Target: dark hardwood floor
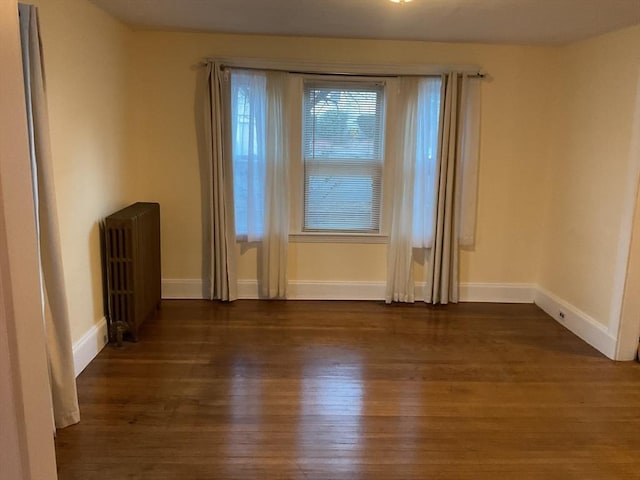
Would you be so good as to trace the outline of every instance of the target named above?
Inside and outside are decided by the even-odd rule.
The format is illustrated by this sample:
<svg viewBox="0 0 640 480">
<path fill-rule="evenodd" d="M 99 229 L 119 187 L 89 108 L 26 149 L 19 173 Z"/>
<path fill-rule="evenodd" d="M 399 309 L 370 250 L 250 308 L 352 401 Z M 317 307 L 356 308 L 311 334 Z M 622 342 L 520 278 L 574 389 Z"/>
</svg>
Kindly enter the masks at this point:
<svg viewBox="0 0 640 480">
<path fill-rule="evenodd" d="M 123 350 L 107 347 L 78 378 L 82 423 L 59 432 L 56 442 L 60 479 L 102 480 L 139 479 L 298 479 L 355 480 L 428 479 L 640 479 L 640 364 L 614 363 L 571 334 L 533 305 L 459 304 L 437 309 L 423 304 L 387 306 L 373 302 L 240 301 L 230 304 L 201 301 L 165 301 L 157 318 L 143 326 L 138 344 L 127 344 Z"/>
</svg>

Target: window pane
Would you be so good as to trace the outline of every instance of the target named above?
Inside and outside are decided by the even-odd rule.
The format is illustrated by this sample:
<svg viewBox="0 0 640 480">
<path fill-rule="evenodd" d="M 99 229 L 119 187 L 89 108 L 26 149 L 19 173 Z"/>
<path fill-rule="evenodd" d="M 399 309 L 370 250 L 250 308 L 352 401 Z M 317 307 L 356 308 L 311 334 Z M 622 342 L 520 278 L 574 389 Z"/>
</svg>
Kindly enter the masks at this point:
<svg viewBox="0 0 640 480">
<path fill-rule="evenodd" d="M 330 164 L 323 162 L 308 163 L 305 169 L 305 231 L 337 231 L 367 233 L 374 233 L 379 231 L 380 203 L 380 182 L 382 170 L 382 164 L 365 165 L 356 163 Z"/>
<path fill-rule="evenodd" d="M 433 244 L 435 221 L 436 189 L 437 164 L 441 95 L 441 80 L 438 76 L 421 80 L 419 86 L 417 120 L 417 136 L 416 140 L 413 208 L 412 245 L 416 248 L 430 248 Z"/>
<path fill-rule="evenodd" d="M 304 92 L 304 114 L 303 139 L 305 200 L 304 231 L 363 232 L 378 233 L 380 224 L 381 176 L 384 146 L 383 130 L 384 108 L 384 86 L 380 84 L 364 83 L 306 82 Z"/>
<path fill-rule="evenodd" d="M 264 216 L 265 144 L 266 79 L 263 73 L 238 70 L 233 70 L 231 76 L 231 125 L 234 196 L 234 207 L 236 236 L 246 236 L 249 241 L 259 240 L 262 236 Z"/>
</svg>

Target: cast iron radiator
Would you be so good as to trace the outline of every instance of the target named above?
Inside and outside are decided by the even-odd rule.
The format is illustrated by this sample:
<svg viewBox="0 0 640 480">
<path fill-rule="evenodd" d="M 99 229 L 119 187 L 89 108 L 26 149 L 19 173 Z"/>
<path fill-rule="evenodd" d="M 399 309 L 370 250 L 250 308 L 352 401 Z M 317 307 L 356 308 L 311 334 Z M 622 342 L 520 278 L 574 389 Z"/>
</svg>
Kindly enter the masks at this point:
<svg viewBox="0 0 640 480">
<path fill-rule="evenodd" d="M 141 324 L 159 308 L 161 297 L 160 222 L 160 211 L 159 204 L 138 202 L 107 217 L 104 224 L 104 242 L 106 270 L 107 298 L 108 305 L 107 311 L 110 341 L 121 344 L 124 334 L 134 341 L 138 341 L 138 330 Z"/>
</svg>

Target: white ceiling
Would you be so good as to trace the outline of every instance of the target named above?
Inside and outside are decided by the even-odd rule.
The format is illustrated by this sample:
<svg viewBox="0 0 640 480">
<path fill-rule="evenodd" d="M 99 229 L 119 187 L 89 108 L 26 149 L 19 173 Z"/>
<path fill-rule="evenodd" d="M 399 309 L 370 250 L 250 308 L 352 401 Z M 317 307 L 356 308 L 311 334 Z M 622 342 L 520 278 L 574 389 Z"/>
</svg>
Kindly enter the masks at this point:
<svg viewBox="0 0 640 480">
<path fill-rule="evenodd" d="M 90 0 L 130 26 L 141 29 L 186 30 L 217 32 L 356 38 L 400 39 L 433 41 L 537 44 L 563 44 L 640 23 L 640 0 L 414 0 L 408 4 L 395 4 L 387 0 Z"/>
</svg>

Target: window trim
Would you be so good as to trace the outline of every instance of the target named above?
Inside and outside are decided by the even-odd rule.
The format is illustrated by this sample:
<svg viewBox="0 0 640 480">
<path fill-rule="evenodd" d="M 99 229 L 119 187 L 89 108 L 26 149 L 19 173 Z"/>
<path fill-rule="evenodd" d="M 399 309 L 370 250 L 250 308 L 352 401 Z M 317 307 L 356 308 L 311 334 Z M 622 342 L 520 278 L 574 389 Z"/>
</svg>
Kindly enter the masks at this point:
<svg viewBox="0 0 640 480">
<path fill-rule="evenodd" d="M 387 135 L 386 100 L 387 84 L 384 79 L 366 77 L 348 78 L 329 76 L 307 75 L 303 80 L 302 104 L 305 105 L 307 91 L 318 88 L 345 91 L 351 90 L 360 91 L 376 92 L 376 114 L 380 134 L 377 140 L 381 143 L 374 148 L 378 155 L 374 155 L 361 165 L 346 167 L 352 160 L 328 157 L 309 158 L 309 152 L 305 151 L 305 126 L 306 115 L 302 112 L 302 137 L 303 141 L 301 154 L 302 158 L 303 189 L 302 206 L 303 213 L 301 229 L 303 233 L 317 233 L 329 235 L 351 235 L 368 234 L 379 235 L 382 231 L 382 206 L 383 198 L 382 193 L 384 181 L 383 173 L 386 161 L 386 139 Z M 307 166 L 315 170 L 322 170 L 333 171 L 338 177 L 340 170 L 349 170 L 355 168 L 367 175 L 379 179 L 379 183 L 374 184 L 373 192 L 378 202 L 372 205 L 371 217 L 376 217 L 375 224 L 376 229 L 367 230 L 363 229 L 317 229 L 306 227 L 308 219 L 305 215 L 309 199 L 308 192 L 305 188 L 307 177 Z"/>
<path fill-rule="evenodd" d="M 291 199 L 289 240 L 294 243 L 363 243 L 384 244 L 388 243 L 388 235 L 390 228 L 390 201 L 392 197 L 392 189 L 393 161 L 390 155 L 392 142 L 388 139 L 393 133 L 388 117 L 394 102 L 390 97 L 395 95 L 395 78 L 391 77 L 354 76 L 346 78 L 340 75 L 320 74 L 294 74 L 297 82 L 295 99 L 290 106 L 291 110 L 289 130 L 291 134 L 290 149 L 290 179 Z M 304 231 L 304 148 L 302 136 L 303 128 L 304 84 L 305 80 L 347 83 L 379 83 L 383 85 L 383 109 L 384 113 L 383 134 L 383 157 L 381 178 L 380 217 L 378 233 L 327 231 Z"/>
<path fill-rule="evenodd" d="M 350 233 L 335 233 L 313 232 L 304 232 L 300 233 L 290 233 L 288 237 L 291 243 L 343 243 L 366 244 L 387 244 L 389 239 L 388 235 L 384 234 L 372 234 Z"/>
</svg>

